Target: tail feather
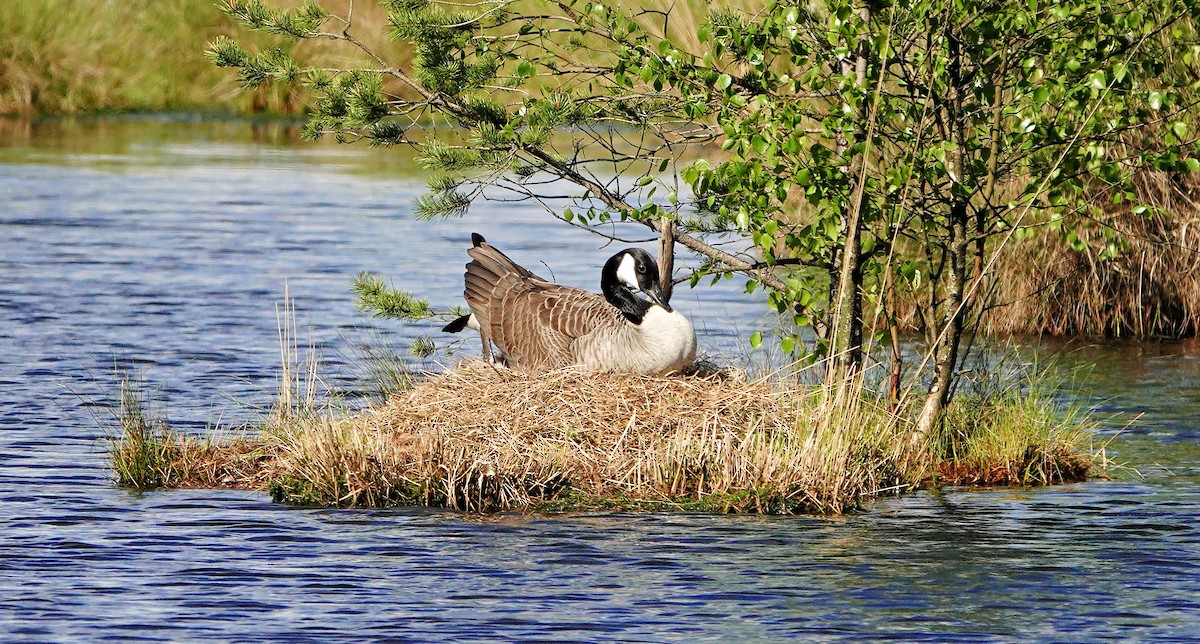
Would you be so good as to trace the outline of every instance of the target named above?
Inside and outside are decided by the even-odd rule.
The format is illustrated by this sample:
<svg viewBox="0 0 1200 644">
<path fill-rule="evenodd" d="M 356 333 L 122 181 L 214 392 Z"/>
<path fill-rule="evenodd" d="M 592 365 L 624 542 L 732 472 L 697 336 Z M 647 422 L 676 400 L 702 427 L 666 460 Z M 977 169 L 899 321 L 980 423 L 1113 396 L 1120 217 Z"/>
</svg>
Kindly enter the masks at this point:
<svg viewBox="0 0 1200 644">
<path fill-rule="evenodd" d="M 464 315 L 457 318 L 442 328 L 442 332 L 453 333 L 458 333 L 467 327 L 470 319 L 470 314 Z"/>
<path fill-rule="evenodd" d="M 504 351 L 504 337 L 498 339 L 493 337 L 492 317 L 503 317 L 507 294 L 514 289 L 520 290 L 531 287 L 534 283 L 545 281 L 492 246 L 479 233 L 471 233 L 472 247 L 466 251 L 472 260 L 466 265 L 464 296 L 471 310 L 471 315 L 459 317 L 445 326 L 442 331 L 455 334 L 466 328 L 477 329 L 481 334 L 484 360 L 494 360 L 501 365 L 509 363 Z M 499 350 L 494 354 L 491 347 L 494 340 Z M 504 293 L 497 293 L 497 289 L 501 289 Z"/>
</svg>

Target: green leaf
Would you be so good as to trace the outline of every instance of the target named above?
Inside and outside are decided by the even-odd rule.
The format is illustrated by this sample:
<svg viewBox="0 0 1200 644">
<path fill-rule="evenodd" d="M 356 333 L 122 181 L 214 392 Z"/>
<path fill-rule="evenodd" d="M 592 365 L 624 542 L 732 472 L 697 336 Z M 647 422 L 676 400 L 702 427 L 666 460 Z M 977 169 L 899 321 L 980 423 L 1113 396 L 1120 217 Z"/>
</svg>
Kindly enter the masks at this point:
<svg viewBox="0 0 1200 644">
<path fill-rule="evenodd" d="M 752 349 L 757 349 L 761 347 L 762 341 L 762 333 L 757 331 L 750 335 L 749 341 Z"/>
<path fill-rule="evenodd" d="M 732 83 L 732 77 L 728 74 L 721 74 L 717 79 L 715 83 L 715 87 L 719 90 L 724 90 L 728 88 Z"/>
<path fill-rule="evenodd" d="M 735 221 L 739 229 L 746 230 L 749 226 L 749 213 L 744 209 L 739 209 L 735 217 Z"/>
<path fill-rule="evenodd" d="M 751 139 L 751 148 L 759 155 L 765 155 L 769 145 L 767 140 L 762 136 L 756 133 Z"/>
<path fill-rule="evenodd" d="M 1128 72 L 1128 65 L 1119 62 L 1113 66 L 1113 79 L 1118 82 L 1123 81 Z"/>
</svg>

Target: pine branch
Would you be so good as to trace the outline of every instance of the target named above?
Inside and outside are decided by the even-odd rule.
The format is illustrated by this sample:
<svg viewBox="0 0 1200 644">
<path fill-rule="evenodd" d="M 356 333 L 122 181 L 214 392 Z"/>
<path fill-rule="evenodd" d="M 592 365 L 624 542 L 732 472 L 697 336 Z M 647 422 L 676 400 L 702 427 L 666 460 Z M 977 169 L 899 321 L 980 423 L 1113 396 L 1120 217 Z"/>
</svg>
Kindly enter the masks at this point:
<svg viewBox="0 0 1200 644">
<path fill-rule="evenodd" d="M 304 71 L 288 54 L 277 48 L 258 54 L 250 54 L 241 49 L 235 41 L 224 36 L 220 36 L 209 44 L 204 55 L 218 67 L 229 67 L 238 69 L 238 80 L 244 87 L 252 89 L 263 85 L 272 80 L 287 84 L 297 83 Z"/>
<path fill-rule="evenodd" d="M 381 278 L 366 272 L 361 272 L 355 277 L 351 287 L 352 292 L 357 296 L 356 307 L 363 312 L 370 313 L 372 317 L 402 320 L 419 320 L 431 318 L 434 314 L 426 300 L 416 298 L 407 293 L 388 287 Z"/>
<path fill-rule="evenodd" d="M 465 215 L 471 204 L 472 200 L 471 195 L 458 190 L 458 183 L 446 177 L 439 177 L 430 181 L 430 193 L 420 196 L 417 201 L 414 217 L 421 220 L 427 220 L 451 217 L 460 217 Z"/>
<path fill-rule="evenodd" d="M 307 0 L 299 8 L 292 10 L 270 10 L 259 0 L 228 0 L 227 4 L 217 5 L 220 10 L 238 20 L 253 30 L 284 35 L 295 39 L 309 38 L 318 34 L 319 26 L 330 16 L 324 9 L 311 0 Z"/>
</svg>

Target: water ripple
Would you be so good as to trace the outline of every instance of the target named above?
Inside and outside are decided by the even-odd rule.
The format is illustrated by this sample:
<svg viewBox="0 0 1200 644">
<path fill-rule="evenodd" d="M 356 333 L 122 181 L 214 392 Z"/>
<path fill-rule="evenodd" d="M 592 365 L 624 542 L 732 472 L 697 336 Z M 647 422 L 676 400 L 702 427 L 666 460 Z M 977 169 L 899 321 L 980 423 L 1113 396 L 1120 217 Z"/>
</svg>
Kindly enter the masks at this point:
<svg viewBox="0 0 1200 644">
<path fill-rule="evenodd" d="M 1145 477 L 1042 490 L 962 491 L 879 501 L 868 511 L 841 518 L 599 514 L 559 517 L 503 515 L 481 519 L 422 509 L 355 511 L 283 507 L 256 493 L 190 490 L 137 494 L 114 488 L 104 456 L 113 410 L 114 364 L 146 377 L 152 406 L 184 430 L 202 434 L 215 418 L 229 424 L 254 420 L 269 405 L 276 382 L 275 305 L 286 285 L 297 301 L 303 344 L 317 347 L 335 373 L 348 371 L 354 332 L 378 333 L 402 344 L 424 333 L 440 340 L 435 324 L 377 324 L 356 314 L 346 288 L 358 270 L 375 271 L 443 306 L 460 303 L 464 240 L 476 229 L 524 261 L 545 260 L 560 281 L 592 288 L 607 253 L 593 237 L 562 231 L 534 209 L 499 203 L 436 225 L 414 221 L 407 215 L 424 182 L 395 172 L 351 173 L 343 167 L 395 168 L 393 158 L 360 147 L 269 148 L 244 143 L 223 124 L 151 123 L 82 126 L 77 153 L 38 146 L 46 137 L 0 146 L 0 399 L 0 633 L 5 641 L 326 640 L 764 641 L 826 639 L 945 641 L 1192 639 L 1200 635 L 1200 395 L 1200 361 L 1184 347 L 1097 347 L 1072 355 L 1102 364 L 1091 381 L 1104 411 L 1148 414 L 1109 453 L 1137 463 Z M 760 321 L 760 301 L 727 282 L 712 290 L 678 292 L 675 303 L 697 322 L 707 351 L 734 353 Z"/>
</svg>

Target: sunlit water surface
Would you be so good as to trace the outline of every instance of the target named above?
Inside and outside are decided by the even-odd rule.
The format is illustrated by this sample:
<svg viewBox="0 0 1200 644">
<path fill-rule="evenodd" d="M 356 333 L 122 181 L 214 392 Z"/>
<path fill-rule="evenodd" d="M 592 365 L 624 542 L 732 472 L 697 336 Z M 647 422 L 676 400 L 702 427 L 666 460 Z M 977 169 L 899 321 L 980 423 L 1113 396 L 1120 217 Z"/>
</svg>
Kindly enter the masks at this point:
<svg viewBox="0 0 1200 644">
<path fill-rule="evenodd" d="M 135 120 L 0 125 L 0 638 L 5 641 L 369 639 L 460 640 L 747 640 L 875 638 L 914 640 L 1200 639 L 1200 351 L 1186 343 L 1051 346 L 1064 364 L 1097 364 L 1077 380 L 1078 394 L 1104 419 L 1106 439 L 1139 413 L 1145 414 L 1106 448 L 1109 458 L 1129 465 L 1112 480 L 1037 490 L 952 491 L 885 500 L 844 518 L 627 514 L 474 517 L 420 509 L 350 511 L 285 507 L 256 492 L 181 491 L 134 494 L 115 487 L 105 459 L 116 364 L 141 375 L 172 424 L 192 431 L 253 420 L 269 403 L 277 381 L 276 306 L 286 286 L 297 302 L 301 344 L 317 348 L 332 387 L 354 389 L 354 345 L 383 337 L 401 345 L 421 334 L 447 345 L 436 326 L 371 321 L 355 311 L 346 286 L 357 271 L 373 271 L 443 307 L 459 303 L 468 234 L 476 230 L 518 259 L 569 284 L 595 288 L 600 265 L 615 249 L 586 233 L 563 229 L 530 204 L 483 204 L 465 218 L 430 224 L 409 217 L 424 182 L 403 153 L 346 146 L 297 144 L 283 125 Z M 673 303 L 696 321 L 704 350 L 719 357 L 745 354 L 738 339 L 766 325 L 761 301 L 731 282 L 714 289 L 680 290 Z"/>
</svg>

